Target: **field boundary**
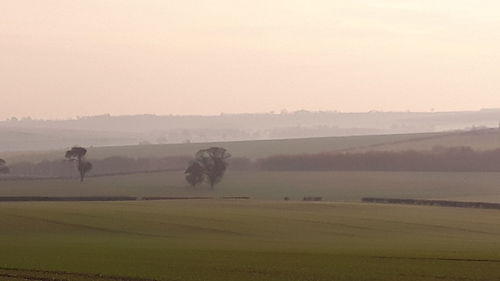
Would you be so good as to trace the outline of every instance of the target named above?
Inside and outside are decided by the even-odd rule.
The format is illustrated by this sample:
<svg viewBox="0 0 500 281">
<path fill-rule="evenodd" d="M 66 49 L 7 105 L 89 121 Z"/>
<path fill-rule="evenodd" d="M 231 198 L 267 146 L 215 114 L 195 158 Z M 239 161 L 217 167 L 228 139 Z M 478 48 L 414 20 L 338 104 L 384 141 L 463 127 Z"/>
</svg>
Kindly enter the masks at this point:
<svg viewBox="0 0 500 281">
<path fill-rule="evenodd" d="M 431 206 L 450 207 L 470 208 L 489 209 L 493 209 L 500 210 L 500 203 L 476 202 L 453 201 L 443 200 L 435 200 L 413 199 L 385 198 L 377 198 L 367 197 L 360 200 L 364 203 L 369 203 L 392 204 L 415 205 Z"/>
<path fill-rule="evenodd" d="M 247 200 L 251 197 L 243 196 L 235 196 L 213 197 L 143 197 L 121 196 L 110 196 L 76 197 L 58 197 L 36 196 L 0 196 L 0 202 L 99 202 L 122 201 L 150 201 L 173 200 L 215 200 L 219 199 L 228 200 Z"/>
</svg>

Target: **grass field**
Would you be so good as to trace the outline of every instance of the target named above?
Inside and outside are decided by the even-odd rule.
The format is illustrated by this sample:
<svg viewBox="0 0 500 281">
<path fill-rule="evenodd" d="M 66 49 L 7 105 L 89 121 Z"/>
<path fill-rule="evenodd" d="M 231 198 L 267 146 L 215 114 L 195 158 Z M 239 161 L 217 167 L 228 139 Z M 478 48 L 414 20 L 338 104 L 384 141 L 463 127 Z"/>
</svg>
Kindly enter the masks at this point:
<svg viewBox="0 0 500 281">
<path fill-rule="evenodd" d="M 477 150 L 488 150 L 500 148 L 500 130 L 492 130 L 472 131 L 470 132 L 455 132 L 387 135 L 353 136 L 297 139 L 244 141 L 232 142 L 144 145 L 95 147 L 89 147 L 88 159 L 101 159 L 113 156 L 124 156 L 133 158 L 150 157 L 185 156 L 193 155 L 197 150 L 213 146 L 220 146 L 225 148 L 236 157 L 246 157 L 252 159 L 263 158 L 271 155 L 288 154 L 318 153 L 327 152 L 380 150 L 389 151 L 412 150 L 429 150 L 436 146 L 454 147 L 459 146 L 469 146 Z M 65 146 L 59 150 L 47 151 L 4 152 L 1 156 L 11 163 L 23 161 L 34 162 L 49 160 L 63 159 Z"/>
<path fill-rule="evenodd" d="M 88 157 L 91 159 L 101 159 L 113 156 L 123 156 L 135 158 L 142 157 L 157 157 L 194 155 L 198 150 L 213 146 L 220 146 L 226 148 L 233 156 L 240 157 L 247 157 L 253 159 L 265 157 L 271 155 L 296 153 L 294 154 L 307 153 L 315 153 L 348 150 L 382 146 L 388 144 L 397 144 L 429 139 L 438 138 L 444 135 L 449 135 L 446 133 L 425 133 L 419 134 L 380 135 L 364 136 L 333 137 L 277 140 L 265 140 L 207 143 L 166 144 L 152 145 L 114 146 L 100 147 L 89 147 Z M 2 158 L 6 159 L 10 163 L 22 161 L 37 162 L 48 160 L 62 159 L 67 148 L 61 146 L 61 150 L 49 151 L 27 152 L 6 152 L 2 154 Z M 71 143 L 67 146 L 75 145 Z"/>
<path fill-rule="evenodd" d="M 325 203 L 194 200 L 188 201 L 85 203 L 0 203 L 0 276 L 10 276 L 8 280 L 128 280 L 115 277 L 120 276 L 158 280 L 346 280 L 426 280 L 458 280 L 491 281 L 500 279 L 500 212 L 487 210 L 405 206 L 390 206 L 353 203 Z"/>
<path fill-rule="evenodd" d="M 386 172 L 238 172 L 229 170 L 222 183 L 212 190 L 206 186 L 187 187 L 182 171 L 88 178 L 83 184 L 76 179 L 46 180 L 0 181 L 0 196 L 206 196 L 210 197 L 235 196 L 249 196 L 253 200 L 194 200 L 172 201 L 0 203 L 0 281 L 150 281 L 161 280 L 194 281 L 229 280 L 382 281 L 491 281 L 500 280 L 500 211 L 434 207 L 374 205 L 358 203 L 362 197 L 381 197 L 470 201 L 500 202 L 500 173 Z M 308 139 L 298 140 L 241 142 L 218 144 L 194 144 L 91 148 L 88 155 L 99 159 L 115 155 L 135 157 L 185 155 L 211 145 L 222 145 L 235 155 L 256 158 L 279 153 L 309 153 L 329 151 L 375 149 L 400 150 L 406 148 L 429 149 L 436 144 L 461 145 L 473 144 L 480 149 L 497 148 L 495 133 L 491 135 L 454 135 L 432 134 Z M 62 152 L 18 153 L 14 159 L 35 161 L 60 158 Z M 326 202 L 307 203 L 299 201 L 306 196 L 321 196 Z M 293 200 L 282 201 L 285 196 Z"/>
<path fill-rule="evenodd" d="M 424 199 L 445 199 L 452 200 L 500 202 L 500 173 L 454 173 L 432 172 L 242 172 L 228 171 L 222 183 L 213 190 L 206 186 L 200 186 L 196 188 L 191 188 L 185 183 L 183 172 L 173 172 L 106 177 L 88 178 L 83 184 L 75 180 L 0 181 L 0 196 L 186 196 L 249 196 L 254 199 L 280 200 L 287 196 L 293 199 L 301 199 L 305 196 L 320 196 L 329 201 L 342 201 L 359 202 L 362 197 L 386 197 Z"/>
<path fill-rule="evenodd" d="M 494 129 L 482 130 L 467 132 L 444 134 L 432 136 L 425 138 L 417 138 L 409 140 L 395 141 L 380 145 L 376 145 L 361 147 L 360 150 L 376 150 L 391 151 L 414 150 L 430 150 L 437 146 L 451 147 L 464 146 L 469 146 L 476 150 L 491 150 L 500 148 L 500 130 Z"/>
</svg>

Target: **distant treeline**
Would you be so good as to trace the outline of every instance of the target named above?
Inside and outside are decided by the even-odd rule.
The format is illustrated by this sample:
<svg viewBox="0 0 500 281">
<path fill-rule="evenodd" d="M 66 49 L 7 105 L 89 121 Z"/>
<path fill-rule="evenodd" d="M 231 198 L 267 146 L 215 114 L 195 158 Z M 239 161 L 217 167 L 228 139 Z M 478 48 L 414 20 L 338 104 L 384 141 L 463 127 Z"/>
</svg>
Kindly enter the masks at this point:
<svg viewBox="0 0 500 281">
<path fill-rule="evenodd" d="M 192 159 L 192 156 L 177 156 L 157 158 L 156 157 L 142 158 L 134 158 L 118 156 L 114 156 L 103 159 L 91 159 L 93 166 L 92 170 L 89 172 L 89 176 L 104 175 L 125 174 L 130 173 L 175 170 L 183 171 Z M 61 178 L 76 177 L 77 173 L 75 170 L 75 163 L 64 159 L 51 161 L 43 161 L 38 163 L 20 162 L 9 164 L 10 172 L 9 177 Z M 235 157 L 230 160 L 230 167 L 234 170 L 243 170 L 250 169 L 252 162 L 248 159 Z"/>
<path fill-rule="evenodd" d="M 500 149 L 487 151 L 475 151 L 469 147 L 456 147 L 450 148 L 436 147 L 429 151 L 374 151 L 342 153 L 329 153 L 294 155 L 284 155 L 272 156 L 258 160 L 256 164 L 260 170 L 283 171 L 399 171 L 446 171 L 455 172 L 476 171 L 493 172 L 500 171 Z"/>
</svg>

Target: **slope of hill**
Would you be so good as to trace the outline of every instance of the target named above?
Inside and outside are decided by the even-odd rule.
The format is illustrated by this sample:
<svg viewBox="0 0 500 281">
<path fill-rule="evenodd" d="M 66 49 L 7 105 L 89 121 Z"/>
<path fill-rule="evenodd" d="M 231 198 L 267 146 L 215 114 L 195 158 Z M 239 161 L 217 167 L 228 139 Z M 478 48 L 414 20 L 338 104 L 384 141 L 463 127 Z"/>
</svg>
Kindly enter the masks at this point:
<svg viewBox="0 0 500 281">
<path fill-rule="evenodd" d="M 468 146 L 476 150 L 488 150 L 500 148 L 500 129 L 486 129 L 471 131 L 412 134 L 380 135 L 339 137 L 295 139 L 222 142 L 173 144 L 157 144 L 114 146 L 89 147 L 88 157 L 92 159 L 102 159 L 113 156 L 122 156 L 134 158 L 149 157 L 185 156 L 192 155 L 200 149 L 212 146 L 220 146 L 229 150 L 234 157 L 245 157 L 253 159 L 282 154 L 305 154 L 312 153 L 374 150 L 381 151 L 420 150 L 430 150 L 438 146 L 447 147 Z M 31 162 L 37 162 L 48 160 L 62 159 L 66 147 L 61 145 L 58 150 L 39 151 L 5 152 L 0 156 L 11 163 L 24 161 Z"/>
<path fill-rule="evenodd" d="M 431 150 L 436 147 L 450 147 L 467 146 L 479 151 L 498 149 L 500 148 L 500 129 L 483 129 L 481 130 L 475 130 L 450 133 L 445 133 L 438 135 L 432 135 L 431 137 L 423 138 L 424 137 L 402 140 L 397 140 L 393 142 L 389 142 L 382 144 L 369 145 L 358 149 L 366 151 L 368 150 L 389 151 L 418 150 Z"/>
<path fill-rule="evenodd" d="M 134 145 L 124 146 L 89 147 L 88 158 L 101 159 L 113 156 L 123 156 L 135 158 L 144 157 L 162 157 L 171 156 L 192 155 L 200 149 L 212 146 L 220 146 L 228 149 L 233 156 L 238 157 L 245 157 L 253 159 L 279 154 L 295 154 L 329 152 L 350 150 L 381 146 L 387 144 L 402 143 L 442 137 L 445 133 L 425 133 L 419 134 L 381 135 L 319 138 L 273 140 L 240 141 L 232 142 L 193 143 L 175 144 Z M 1 155 L 9 162 L 18 162 L 22 161 L 37 162 L 44 160 L 62 159 L 66 147 L 61 147 L 60 149 L 48 151 L 16 152 L 6 152 Z"/>
</svg>

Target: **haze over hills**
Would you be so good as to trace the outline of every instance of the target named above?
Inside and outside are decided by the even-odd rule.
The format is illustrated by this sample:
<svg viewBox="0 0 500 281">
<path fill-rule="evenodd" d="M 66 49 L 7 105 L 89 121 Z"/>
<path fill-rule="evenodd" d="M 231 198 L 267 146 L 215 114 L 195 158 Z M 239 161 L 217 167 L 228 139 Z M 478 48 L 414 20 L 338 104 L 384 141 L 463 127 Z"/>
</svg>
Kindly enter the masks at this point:
<svg viewBox="0 0 500 281">
<path fill-rule="evenodd" d="M 431 151 L 443 148 L 454 148 L 467 147 L 479 152 L 500 149 L 500 129 L 495 128 L 491 129 L 482 129 L 446 132 L 441 132 L 406 134 L 395 134 L 373 135 L 325 137 L 264 140 L 231 141 L 212 142 L 157 144 L 88 146 L 89 155 L 92 160 L 111 158 L 116 156 L 127 157 L 131 159 L 138 159 L 162 157 L 189 157 L 198 150 L 211 146 L 219 146 L 228 149 L 234 157 L 254 160 L 275 155 L 294 155 L 324 153 L 340 153 L 349 152 L 356 153 L 380 151 Z M 1 156 L 11 163 L 25 162 L 36 163 L 43 161 L 52 161 L 62 159 L 64 149 L 60 148 L 46 150 L 34 151 L 4 151 Z"/>
<path fill-rule="evenodd" d="M 277 139 L 364 135 L 405 134 L 428 132 L 437 132 L 489 127 L 498 127 L 500 119 L 500 109 L 485 109 L 478 111 L 446 112 L 374 112 L 356 113 L 299 111 L 293 112 L 242 114 L 223 114 L 215 116 L 134 115 L 126 116 L 118 116 L 104 115 L 83 117 L 67 120 L 34 120 L 30 118 L 12 118 L 0 122 L 0 151 L 33 151 L 65 148 L 72 145 L 95 146 L 178 143 L 193 142 L 210 142 Z"/>
</svg>

